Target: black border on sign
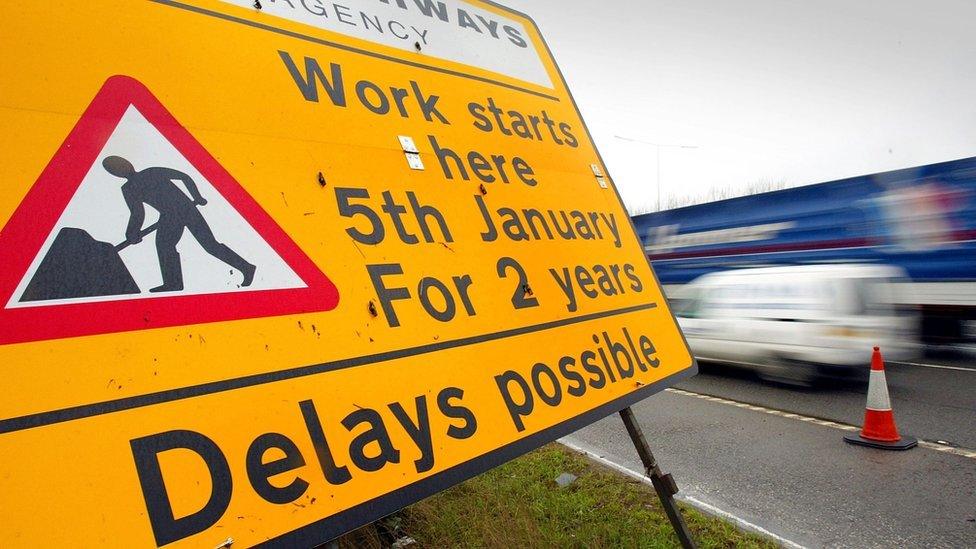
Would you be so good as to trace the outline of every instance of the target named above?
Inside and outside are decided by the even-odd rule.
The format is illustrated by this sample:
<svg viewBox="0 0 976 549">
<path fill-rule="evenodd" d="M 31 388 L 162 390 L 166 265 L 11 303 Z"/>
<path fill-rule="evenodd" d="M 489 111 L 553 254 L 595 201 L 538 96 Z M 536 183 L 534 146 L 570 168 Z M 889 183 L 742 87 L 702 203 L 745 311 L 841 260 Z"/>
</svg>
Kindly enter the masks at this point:
<svg viewBox="0 0 976 549">
<path fill-rule="evenodd" d="M 419 481 L 267 541 L 256 547 L 279 548 L 321 545 L 342 535 L 395 512 L 432 495 L 549 443 L 636 403 L 682 380 L 696 375 L 699 369 L 697 361 L 692 354 L 692 362 L 688 367 L 672 375 L 561 423 L 550 427 Z M 476 0 L 521 17 L 530 22 L 539 36 L 601 164 L 606 166 L 562 72 L 538 24 L 527 14 L 501 5 L 491 0 Z M 627 215 L 631 230 L 659 289 L 662 287 L 648 256 L 643 249 L 631 216 Z M 670 306 L 666 306 L 686 348 L 688 344 Z M 626 212 L 626 208 L 615 185 L 611 185 L 620 206 Z M 605 170 L 610 181 L 609 169 Z"/>
<path fill-rule="evenodd" d="M 285 36 L 385 60 L 405 65 L 483 82 L 507 88 L 558 102 L 561 101 L 558 97 L 511 84 L 488 78 L 386 55 L 354 47 L 261 23 L 188 4 L 175 0 L 148 0 L 152 2 L 256 28 Z M 495 6 L 503 9 L 507 9 L 500 6 Z M 513 10 L 508 10 L 517 13 Z"/>
<path fill-rule="evenodd" d="M 499 4 L 491 0 L 475 0 L 519 16 L 530 22 L 541 40 L 566 92 L 598 159 L 611 183 L 610 187 L 613 191 L 622 210 L 627 214 L 627 209 L 610 175 L 610 171 L 597 146 L 560 67 L 544 35 L 535 20 L 525 13 Z M 666 379 L 674 379 L 675 382 L 685 377 L 689 377 L 697 374 L 699 369 L 697 360 L 691 352 L 685 336 L 670 306 L 665 302 L 666 309 L 670 315 L 686 349 L 688 349 L 692 360 L 691 364 L 679 373 L 690 372 L 687 376 L 677 377 L 673 375 Z M 663 293 L 663 287 L 658 278 L 648 255 L 645 252 L 632 217 L 628 213 L 627 218 L 633 236 L 642 254 L 658 288 Z M 628 403 L 612 411 L 619 411 L 628 406 Z M 659 383 L 655 383 L 649 387 L 656 387 Z M 663 387 L 654 392 L 659 392 Z M 650 396 L 653 392 L 643 397 Z"/>
</svg>

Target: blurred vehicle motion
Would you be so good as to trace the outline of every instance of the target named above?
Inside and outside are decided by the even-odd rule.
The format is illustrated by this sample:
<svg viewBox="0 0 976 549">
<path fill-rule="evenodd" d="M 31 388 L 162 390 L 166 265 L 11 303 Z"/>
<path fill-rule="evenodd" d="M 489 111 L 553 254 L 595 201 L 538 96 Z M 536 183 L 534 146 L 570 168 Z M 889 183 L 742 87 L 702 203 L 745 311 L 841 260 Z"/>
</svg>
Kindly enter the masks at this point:
<svg viewBox="0 0 976 549">
<path fill-rule="evenodd" d="M 919 319 L 921 341 L 930 346 L 957 345 L 971 338 L 976 324 L 976 157 L 702 204 L 633 217 L 647 253 L 669 298 L 682 286 L 706 274 L 736 269 L 792 265 L 856 264 L 894 267 L 905 276 L 893 285 L 892 295 L 897 305 L 913 309 Z M 781 276 L 806 276 L 784 271 Z"/>
<path fill-rule="evenodd" d="M 846 378 L 862 381 L 867 379 L 872 345 L 881 345 L 888 359 L 907 359 L 916 351 L 918 318 L 899 304 L 898 289 L 905 272 L 897 268 L 872 265 L 811 265 L 735 270 L 704 275 L 676 292 L 671 298 L 672 308 L 694 354 L 701 360 L 728 362 L 755 369 L 761 377 L 776 381 L 806 385 L 822 378 Z"/>
</svg>

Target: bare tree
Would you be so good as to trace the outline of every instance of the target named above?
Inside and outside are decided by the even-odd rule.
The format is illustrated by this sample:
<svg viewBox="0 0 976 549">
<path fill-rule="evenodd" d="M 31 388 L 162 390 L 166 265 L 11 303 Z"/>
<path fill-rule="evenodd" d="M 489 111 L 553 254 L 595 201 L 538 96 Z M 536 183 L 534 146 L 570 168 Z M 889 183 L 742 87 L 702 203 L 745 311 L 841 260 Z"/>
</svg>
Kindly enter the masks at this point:
<svg viewBox="0 0 976 549">
<path fill-rule="evenodd" d="M 794 187 L 784 179 L 775 179 L 763 178 L 752 182 L 742 187 L 727 186 L 723 187 L 711 187 L 704 193 L 697 195 L 678 195 L 669 193 L 662 204 L 663 210 L 667 210 L 718 201 L 733 198 L 758 194 Z M 654 207 L 647 205 L 642 205 L 627 209 L 632 216 L 655 212 Z"/>
</svg>

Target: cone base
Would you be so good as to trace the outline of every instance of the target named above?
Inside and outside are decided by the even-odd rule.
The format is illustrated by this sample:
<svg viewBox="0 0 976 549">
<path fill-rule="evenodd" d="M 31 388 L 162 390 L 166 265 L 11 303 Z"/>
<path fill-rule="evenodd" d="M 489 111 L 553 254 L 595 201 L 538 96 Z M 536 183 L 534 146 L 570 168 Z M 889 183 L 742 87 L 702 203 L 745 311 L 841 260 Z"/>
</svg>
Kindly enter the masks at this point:
<svg viewBox="0 0 976 549">
<path fill-rule="evenodd" d="M 844 436 L 845 442 L 852 444 L 865 446 L 874 448 L 892 450 L 907 450 L 917 446 L 918 440 L 913 437 L 904 436 L 899 440 L 895 442 L 890 442 L 878 441 L 864 438 L 858 433 L 852 433 Z"/>
</svg>

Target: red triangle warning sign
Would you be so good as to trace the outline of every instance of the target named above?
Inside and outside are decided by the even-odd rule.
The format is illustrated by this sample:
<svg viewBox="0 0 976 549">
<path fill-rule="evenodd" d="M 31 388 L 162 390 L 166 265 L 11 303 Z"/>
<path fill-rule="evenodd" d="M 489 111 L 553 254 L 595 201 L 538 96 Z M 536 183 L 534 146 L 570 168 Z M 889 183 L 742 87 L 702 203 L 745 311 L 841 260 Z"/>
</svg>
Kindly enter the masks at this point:
<svg viewBox="0 0 976 549">
<path fill-rule="evenodd" d="M 339 294 L 332 282 L 235 180 L 141 83 L 127 76 L 114 76 L 106 82 L 0 233 L 0 344 L 16 343 L 173 326 L 330 310 L 338 305 Z"/>
</svg>

